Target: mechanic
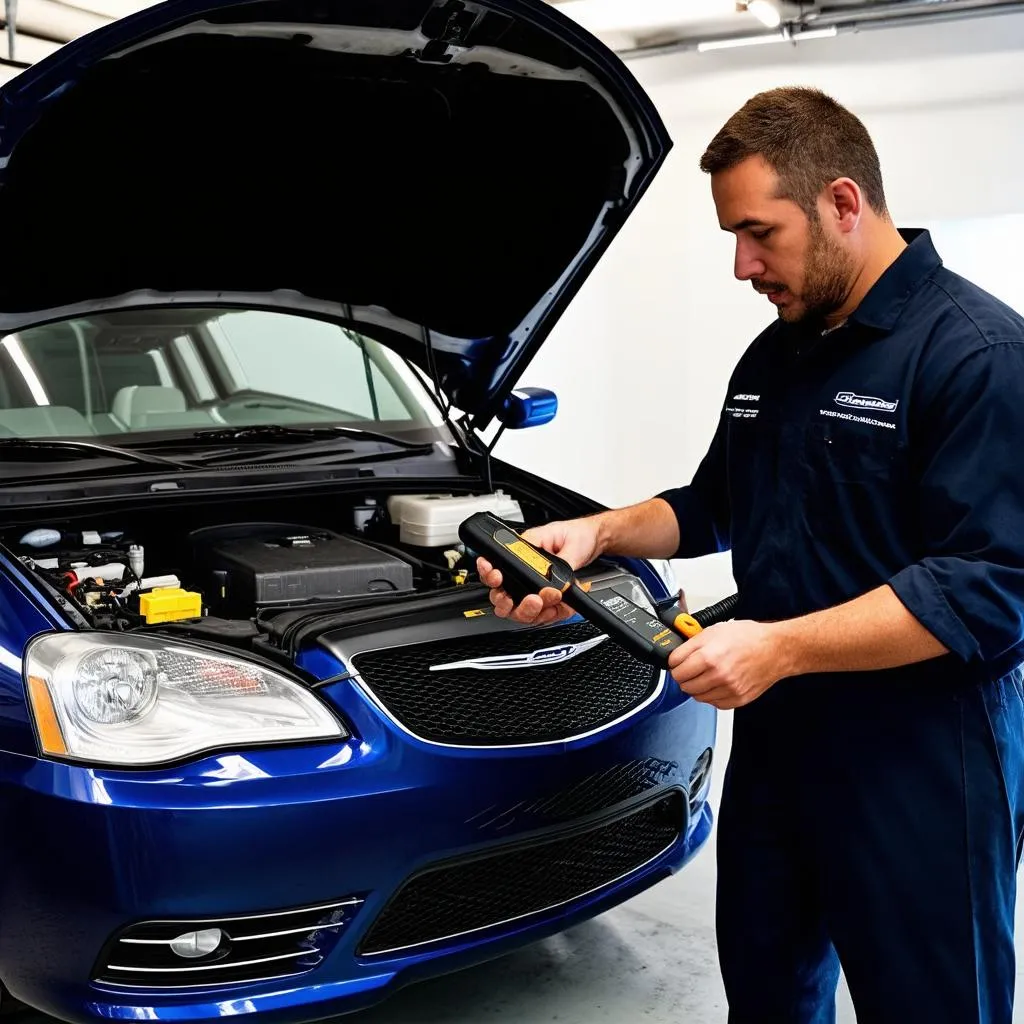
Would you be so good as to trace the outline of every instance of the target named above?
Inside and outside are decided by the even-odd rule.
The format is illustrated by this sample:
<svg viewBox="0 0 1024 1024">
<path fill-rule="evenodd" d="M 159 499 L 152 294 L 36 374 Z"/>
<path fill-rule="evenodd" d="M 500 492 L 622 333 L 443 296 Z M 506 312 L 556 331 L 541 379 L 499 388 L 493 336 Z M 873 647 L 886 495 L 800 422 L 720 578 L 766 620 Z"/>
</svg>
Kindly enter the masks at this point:
<svg viewBox="0 0 1024 1024">
<path fill-rule="evenodd" d="M 1013 924 L 1024 807 L 1024 318 L 943 266 L 927 231 L 897 229 L 887 210 L 877 152 L 861 120 L 817 89 L 785 88 L 756 95 L 726 123 L 702 157 L 721 227 L 735 236 L 735 274 L 775 304 L 778 318 L 745 350 L 728 384 L 717 430 L 691 482 L 640 504 L 528 530 L 525 538 L 581 567 L 602 554 L 682 559 L 730 549 L 740 602 L 734 620 L 710 627 L 674 652 L 671 673 L 684 694 L 735 713 L 733 742 L 718 819 L 717 931 L 720 963 L 733 1024 L 819 1024 L 833 1019 L 841 963 L 861 1024 L 1011 1024 L 1015 968 Z M 514 608 L 497 571 L 482 559 L 478 565 L 498 615 L 541 624 L 572 614 L 553 589 L 527 596 Z"/>
</svg>

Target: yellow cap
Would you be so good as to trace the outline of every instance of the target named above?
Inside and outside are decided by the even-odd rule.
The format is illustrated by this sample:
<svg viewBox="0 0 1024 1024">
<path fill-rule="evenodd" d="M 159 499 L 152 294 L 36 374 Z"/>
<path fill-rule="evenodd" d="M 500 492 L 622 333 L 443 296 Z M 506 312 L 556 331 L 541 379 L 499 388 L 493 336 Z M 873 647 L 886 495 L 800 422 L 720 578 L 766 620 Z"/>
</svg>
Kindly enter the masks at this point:
<svg viewBox="0 0 1024 1024">
<path fill-rule="evenodd" d="M 680 635 L 691 638 L 701 632 L 702 628 L 698 621 L 690 615 L 686 613 L 681 613 L 673 620 L 673 627 Z"/>
</svg>

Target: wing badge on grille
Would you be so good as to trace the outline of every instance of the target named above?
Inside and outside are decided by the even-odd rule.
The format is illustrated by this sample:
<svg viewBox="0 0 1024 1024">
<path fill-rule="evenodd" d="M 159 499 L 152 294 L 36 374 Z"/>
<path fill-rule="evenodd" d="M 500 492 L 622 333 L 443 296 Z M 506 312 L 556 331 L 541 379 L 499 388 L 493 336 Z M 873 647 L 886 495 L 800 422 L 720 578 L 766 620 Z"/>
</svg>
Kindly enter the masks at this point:
<svg viewBox="0 0 1024 1024">
<path fill-rule="evenodd" d="M 563 644 L 525 653 L 478 658 L 438 665 L 430 665 L 430 671 L 444 671 L 464 669 L 472 669 L 488 671 L 527 668 L 560 663 L 570 660 L 592 649 L 607 640 L 608 636 L 603 634 L 588 640 L 573 644 Z"/>
</svg>

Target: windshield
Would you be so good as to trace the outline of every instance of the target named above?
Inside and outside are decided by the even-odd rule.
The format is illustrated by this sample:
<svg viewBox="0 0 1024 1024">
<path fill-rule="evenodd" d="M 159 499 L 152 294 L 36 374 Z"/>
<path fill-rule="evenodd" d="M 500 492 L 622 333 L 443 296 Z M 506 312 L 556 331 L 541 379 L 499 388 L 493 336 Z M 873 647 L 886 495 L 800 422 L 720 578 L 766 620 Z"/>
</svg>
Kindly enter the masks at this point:
<svg viewBox="0 0 1024 1024">
<path fill-rule="evenodd" d="M 392 435 L 448 439 L 440 416 L 422 384 L 397 356 L 372 338 L 334 324 L 295 315 L 254 310 L 167 309 L 108 313 L 27 329 L 0 339 L 0 437 L 103 437 L 121 444 L 162 432 L 178 436 L 204 429 L 268 424 L 291 425 L 345 424 Z"/>
</svg>

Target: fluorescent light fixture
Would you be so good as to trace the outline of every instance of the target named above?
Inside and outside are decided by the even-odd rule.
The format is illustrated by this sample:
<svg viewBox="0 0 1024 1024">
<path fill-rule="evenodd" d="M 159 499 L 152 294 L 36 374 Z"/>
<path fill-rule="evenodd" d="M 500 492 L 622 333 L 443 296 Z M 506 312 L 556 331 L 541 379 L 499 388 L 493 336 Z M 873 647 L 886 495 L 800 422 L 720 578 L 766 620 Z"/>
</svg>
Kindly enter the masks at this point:
<svg viewBox="0 0 1024 1024">
<path fill-rule="evenodd" d="M 747 11 L 758 19 L 768 28 L 776 28 L 780 26 L 782 18 L 779 10 L 775 3 L 770 0 L 748 0 Z"/>
<path fill-rule="evenodd" d="M 70 0 L 68 5 L 95 14 L 114 20 L 131 15 L 153 5 L 154 0 Z"/>
<path fill-rule="evenodd" d="M 18 336 L 12 334 L 3 339 L 2 344 L 17 368 L 21 373 L 32 396 L 38 406 L 48 406 L 50 402 L 41 382 L 24 349 Z"/>
<path fill-rule="evenodd" d="M 698 43 L 697 48 L 698 52 L 741 47 L 746 46 L 785 42 L 799 42 L 805 40 L 831 38 L 837 36 L 837 29 L 834 25 L 827 28 L 817 29 L 794 33 L 784 30 L 778 33 L 710 40 Z"/>
<path fill-rule="evenodd" d="M 627 0 L 565 0 L 555 4 L 557 9 L 594 34 L 635 30 L 643 30 L 730 16 L 736 12 L 736 0 Z"/>
</svg>

